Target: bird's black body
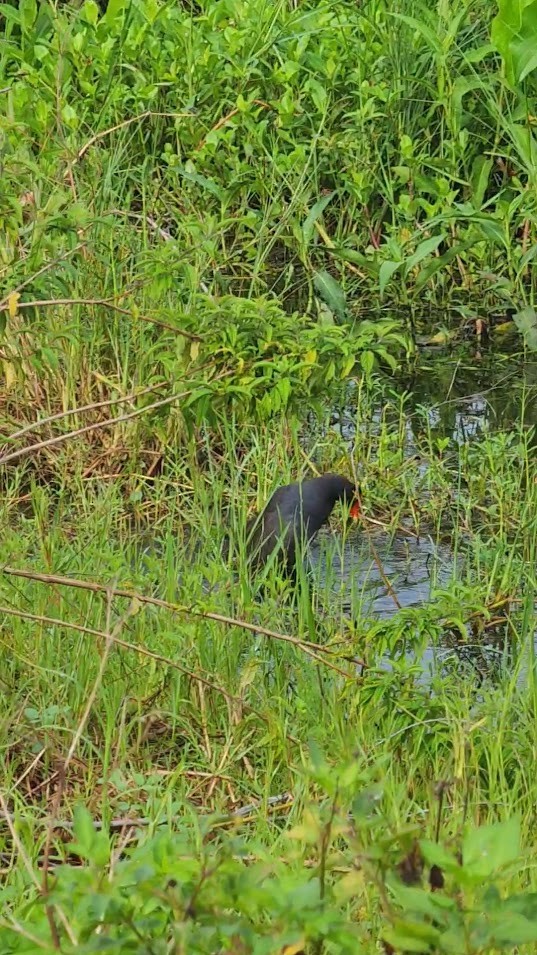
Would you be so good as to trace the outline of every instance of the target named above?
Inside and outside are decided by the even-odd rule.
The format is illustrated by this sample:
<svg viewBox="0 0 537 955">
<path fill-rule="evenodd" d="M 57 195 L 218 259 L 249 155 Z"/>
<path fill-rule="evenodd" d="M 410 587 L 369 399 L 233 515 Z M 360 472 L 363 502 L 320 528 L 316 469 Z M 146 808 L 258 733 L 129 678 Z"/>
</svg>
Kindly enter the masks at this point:
<svg viewBox="0 0 537 955">
<path fill-rule="evenodd" d="M 260 515 L 253 519 L 248 526 L 248 548 L 251 561 L 257 567 L 263 566 L 274 551 L 278 550 L 285 570 L 293 577 L 295 573 L 297 544 L 309 542 L 328 519 L 336 503 L 341 501 L 350 505 L 355 495 L 355 487 L 347 478 L 334 474 L 327 474 L 320 477 L 287 485 L 277 489 Z"/>
</svg>

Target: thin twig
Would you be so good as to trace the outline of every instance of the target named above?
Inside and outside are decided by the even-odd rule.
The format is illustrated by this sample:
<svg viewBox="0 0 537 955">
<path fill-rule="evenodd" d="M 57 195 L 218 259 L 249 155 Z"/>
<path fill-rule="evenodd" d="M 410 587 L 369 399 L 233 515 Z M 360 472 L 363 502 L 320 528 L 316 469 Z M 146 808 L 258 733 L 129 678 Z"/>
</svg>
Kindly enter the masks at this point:
<svg viewBox="0 0 537 955">
<path fill-rule="evenodd" d="M 127 421 L 137 417 L 151 410 L 168 405 L 180 399 L 188 396 L 192 393 L 192 389 L 183 392 L 174 394 L 165 398 L 147 405 L 143 408 L 103 421 L 96 422 L 67 433 L 50 438 L 10 453 L 0 458 L 0 466 L 42 449 L 60 444 L 67 440 L 93 431 Z M 229 370 L 213 378 L 213 381 L 231 374 Z"/>
<path fill-rule="evenodd" d="M 46 747 L 43 747 L 38 753 L 32 761 L 24 770 L 17 779 L 13 782 L 13 789 L 17 789 L 27 776 L 30 774 L 37 764 L 42 758 L 46 752 Z"/>
<path fill-rule="evenodd" d="M 80 242 L 73 249 L 69 250 L 46 264 L 40 269 L 27 278 L 18 286 L 10 291 L 6 297 L 0 303 L 0 311 L 4 311 L 9 304 L 9 298 L 13 295 L 18 293 L 30 284 L 37 278 L 72 255 L 79 251 L 84 247 L 84 243 Z M 19 307 L 19 302 L 16 306 Z"/>
<path fill-rule="evenodd" d="M 88 696 L 85 708 L 74 735 L 63 766 L 63 771 L 65 776 L 74 755 L 88 719 L 99 688 L 100 688 L 110 653 L 114 640 L 120 632 L 126 619 L 136 612 L 135 606 L 131 605 L 126 614 L 121 616 L 112 630 L 111 625 L 113 598 L 112 588 L 108 587 L 106 594 L 107 599 L 106 618 L 105 647 L 93 686 Z"/>
<path fill-rule="evenodd" d="M 72 161 L 72 165 L 80 161 L 91 146 L 112 133 L 128 126 L 136 122 L 141 121 L 149 117 L 188 118 L 192 118 L 194 113 L 188 112 L 183 113 L 173 112 L 160 112 L 149 110 L 144 111 L 144 112 L 123 121 L 96 134 L 88 140 L 78 152 L 76 156 Z"/>
<path fill-rule="evenodd" d="M 35 873 L 31 862 L 21 841 L 13 822 L 9 808 L 3 793 L 0 789 L 0 805 L 4 819 L 6 820 L 13 842 L 28 874 L 30 880 L 39 893 L 41 892 L 41 885 Z"/>
<path fill-rule="evenodd" d="M 392 598 L 398 610 L 401 610 L 401 605 L 393 588 L 385 572 L 381 561 L 372 539 L 372 536 L 368 529 L 364 527 L 364 531 L 367 537 L 369 545 L 372 551 L 375 562 L 388 593 Z M 360 507 L 360 511 L 363 511 L 361 498 L 358 492 L 356 494 Z"/>
<path fill-rule="evenodd" d="M 360 514 L 360 521 L 374 525 L 382 529 L 387 533 L 399 532 L 404 536 L 408 536 L 414 540 L 418 540 L 419 536 L 416 532 L 411 530 L 400 524 L 393 525 L 389 523 L 378 520 L 364 514 Z"/>
<path fill-rule="evenodd" d="M 232 702 L 245 706 L 244 701 L 234 696 L 223 688 L 177 662 L 157 652 L 149 650 L 145 646 L 131 643 L 114 635 L 112 639 L 114 644 L 164 664 L 177 670 L 192 680 L 202 683 L 209 688 L 219 693 Z M 47 626 L 56 626 L 77 631 L 86 635 L 95 637 L 101 640 L 106 640 L 107 635 L 101 631 L 81 625 L 59 619 L 23 611 L 8 607 L 0 607 L 0 615 L 5 614 L 22 619 L 31 620 Z"/>
<path fill-rule="evenodd" d="M 111 209 L 107 211 L 106 215 L 112 215 L 123 216 L 143 223 L 147 223 L 152 230 L 158 233 L 159 236 L 166 242 L 172 241 L 173 237 L 167 230 L 163 229 L 153 217 L 149 215 L 144 215 L 127 210 L 117 209 Z"/>
<path fill-rule="evenodd" d="M 0 918 L 0 927 L 7 929 L 18 935 L 35 945 L 37 950 L 41 949 L 48 953 L 50 952 L 50 947 L 48 943 L 30 933 L 24 925 L 18 922 L 12 915 L 9 919 Z"/>
<path fill-rule="evenodd" d="M 234 108 L 218 120 L 211 128 L 209 132 L 215 132 L 221 128 L 241 111 L 237 108 Z M 273 109 L 270 104 L 261 100 L 256 99 L 251 102 L 265 109 Z M 206 136 L 198 144 L 195 151 L 198 151 L 203 148 L 206 142 Z"/>
<path fill-rule="evenodd" d="M 173 613 L 184 614 L 203 619 L 208 619 L 229 626 L 240 628 L 273 639 L 292 644 L 325 665 L 335 670 L 346 678 L 350 678 L 349 674 L 317 654 L 336 656 L 330 649 L 318 644 L 265 628 L 259 625 L 213 612 L 196 610 L 192 608 L 124 589 L 114 588 L 113 595 L 168 610 Z M 97 593 L 106 593 L 108 588 L 104 584 L 72 578 L 13 568 L 5 566 L 0 571 L 8 575 L 37 581 L 50 585 L 55 585 L 81 589 Z M 366 666 L 365 662 L 357 659 L 356 664 Z"/>
<path fill-rule="evenodd" d="M 170 821 L 168 818 L 158 819 L 147 817 L 127 817 L 115 818 L 106 823 L 100 820 L 93 820 L 93 826 L 98 831 L 105 830 L 110 832 L 115 831 L 120 831 L 126 828 L 146 828 L 150 826 L 160 826 L 169 825 Z M 225 812 L 213 822 L 220 826 L 238 819 L 248 820 L 263 808 L 264 800 L 255 800 L 250 803 L 229 812 Z M 290 808 L 294 805 L 294 798 L 292 793 L 287 792 L 267 797 L 266 802 L 269 813 Z M 72 832 L 75 824 L 70 820 L 63 820 L 54 818 L 47 820 L 32 817 L 32 822 L 39 826 L 51 824 L 53 828 Z M 8 821 L 8 817 L 4 811 L 0 811 L 0 817 Z M 181 817 L 180 815 L 171 817 L 173 822 L 179 821 Z"/>
<path fill-rule="evenodd" d="M 44 899 L 48 900 L 49 892 L 49 873 L 53 831 L 52 826 L 48 824 L 46 834 L 45 845 L 43 854 L 42 875 L 42 882 L 41 893 Z M 53 944 L 58 951 L 61 947 L 59 932 L 56 924 L 54 907 L 47 901 L 45 907 Z M 52 805 L 54 814 L 58 816 L 63 794 L 63 788 L 65 780 L 65 773 L 61 772 L 59 784 L 54 792 Z"/>
<path fill-rule="evenodd" d="M 116 397 L 59 412 L 30 424 L 8 436 L 5 440 L 10 442 L 18 439 L 29 432 L 36 430 L 43 426 L 64 418 L 89 411 L 97 410 L 115 404 L 132 401 L 150 392 L 162 389 L 168 383 L 162 382 L 147 387 L 129 395 L 121 396 Z"/>
<path fill-rule="evenodd" d="M 368 542 L 373 554 L 374 559 L 382 579 L 385 585 L 388 594 L 394 602 L 398 610 L 401 610 L 401 604 L 390 581 L 385 572 L 381 561 L 372 539 L 371 535 L 368 534 Z"/>
<path fill-rule="evenodd" d="M 59 298 L 57 299 L 46 299 L 18 302 L 16 307 L 18 311 L 25 309 L 37 307 L 83 305 L 90 306 L 103 306 L 119 313 L 130 317 L 134 320 L 140 320 L 173 332 L 193 341 L 201 341 L 202 337 L 156 318 L 140 314 L 135 314 L 130 310 L 117 305 L 108 299 Z M 9 303 L 1 303 L 0 311 L 9 311 Z"/>
</svg>

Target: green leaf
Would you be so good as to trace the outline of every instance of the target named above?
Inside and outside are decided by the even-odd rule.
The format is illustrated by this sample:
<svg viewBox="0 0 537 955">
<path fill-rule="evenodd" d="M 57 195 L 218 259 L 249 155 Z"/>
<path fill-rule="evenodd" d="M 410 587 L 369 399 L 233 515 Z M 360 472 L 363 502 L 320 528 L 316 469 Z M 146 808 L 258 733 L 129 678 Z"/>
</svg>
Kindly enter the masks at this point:
<svg viewBox="0 0 537 955">
<path fill-rule="evenodd" d="M 93 847 L 91 860 L 93 864 L 102 868 L 106 867 L 109 863 L 110 859 L 110 842 L 108 833 L 103 830 L 96 833 Z"/>
<path fill-rule="evenodd" d="M 103 18 L 104 21 L 110 22 L 120 15 L 124 12 L 130 0 L 108 0 L 108 4 L 106 9 L 106 13 Z"/>
<path fill-rule="evenodd" d="M 335 378 L 336 368 L 335 363 L 332 359 L 328 365 L 325 374 L 325 382 L 328 383 Z"/>
<path fill-rule="evenodd" d="M 292 389 L 291 381 L 286 378 L 280 378 L 277 382 L 274 391 L 278 394 L 281 407 L 286 408 L 288 404 Z"/>
<path fill-rule="evenodd" d="M 511 912 L 515 912 L 523 916 L 527 919 L 537 922 L 537 892 L 529 892 L 515 895 L 508 898 L 502 903 L 505 910 Z"/>
<path fill-rule="evenodd" d="M 37 5 L 36 0 L 19 0 L 19 8 L 22 28 L 24 33 L 29 33 L 33 26 L 37 17 Z"/>
<path fill-rule="evenodd" d="M 335 195 L 335 191 L 333 191 L 329 194 L 324 196 L 315 203 L 304 222 L 302 229 L 303 238 L 305 246 L 307 247 L 311 240 L 315 223 Z"/>
<path fill-rule="evenodd" d="M 533 260 L 537 254 L 537 244 L 534 244 L 521 256 L 519 264 L 519 274 L 524 270 L 529 263 L 533 261 Z"/>
<path fill-rule="evenodd" d="M 483 90 L 483 82 L 481 77 L 475 79 L 463 76 L 458 76 L 453 84 L 452 93 L 451 97 L 452 101 L 453 114 L 457 125 L 457 133 L 460 128 L 462 119 L 463 107 L 463 97 L 469 92 L 476 89 Z"/>
<path fill-rule="evenodd" d="M 344 321 L 346 314 L 346 296 L 341 286 L 332 275 L 325 270 L 322 270 L 314 273 L 313 280 L 314 287 L 319 295 L 340 321 Z"/>
<path fill-rule="evenodd" d="M 351 354 L 347 359 L 341 371 L 340 377 L 343 379 L 347 378 L 354 369 L 356 362 L 355 356 Z"/>
<path fill-rule="evenodd" d="M 19 25 L 21 24 L 21 15 L 20 11 L 10 5 L 6 3 L 0 3 L 0 15 L 4 17 L 8 24 L 10 21 Z"/>
<path fill-rule="evenodd" d="M 523 335 L 525 343 L 530 351 L 537 351 L 537 312 L 532 306 L 526 306 L 513 316 L 513 320 L 519 332 Z"/>
<path fill-rule="evenodd" d="M 383 295 L 387 285 L 395 273 L 403 264 L 402 262 L 398 262 L 387 260 L 382 263 L 379 272 L 379 287 L 380 295 Z"/>
<path fill-rule="evenodd" d="M 402 21 L 412 28 L 424 38 L 432 50 L 441 55 L 443 52 L 442 44 L 435 32 L 421 20 L 411 16 L 392 12 L 390 15 Z"/>
<path fill-rule="evenodd" d="M 478 217 L 475 221 L 475 225 L 483 234 L 488 241 L 493 243 L 504 250 L 508 251 L 510 240 L 506 236 L 504 224 L 490 217 Z"/>
<path fill-rule="evenodd" d="M 178 167 L 177 172 L 185 179 L 198 185 L 203 189 L 215 196 L 218 200 L 223 201 L 224 193 L 220 186 L 212 180 L 192 170 L 188 170 L 185 168 Z"/>
<path fill-rule="evenodd" d="M 373 370 L 375 361 L 375 357 L 373 351 L 368 350 L 361 353 L 360 358 L 360 363 L 363 370 L 366 376 L 370 376 Z"/>
<path fill-rule="evenodd" d="M 502 946 L 512 951 L 512 947 L 537 941 L 537 923 L 530 921 L 518 913 L 507 913 L 502 905 L 499 910 L 486 913 L 485 930 L 489 937 L 488 944 L 493 945 L 496 950 Z M 474 928 L 470 924 L 470 929 Z"/>
<path fill-rule="evenodd" d="M 502 57 L 507 80 L 514 88 L 537 67 L 537 0 L 498 0 L 499 12 L 492 22 L 491 29 L 491 40 Z"/>
<path fill-rule="evenodd" d="M 437 904 L 437 898 L 432 892 L 422 889 L 399 884 L 391 886 L 394 897 L 398 904 L 405 913 L 410 913 L 428 918 L 432 920 L 436 920 L 443 915 L 444 907 Z M 455 908 L 456 904 L 454 900 L 449 900 L 451 904 L 450 907 Z"/>
<path fill-rule="evenodd" d="M 419 291 L 434 274 L 449 265 L 456 257 L 472 247 L 477 243 L 478 239 L 475 239 L 455 244 L 440 256 L 433 259 L 422 269 L 417 277 L 415 284 L 416 291 Z"/>
<path fill-rule="evenodd" d="M 520 820 L 514 816 L 504 822 L 481 826 L 470 830 L 466 835 L 463 842 L 463 868 L 466 873 L 478 879 L 485 879 L 494 875 L 502 868 L 518 859 L 520 854 Z"/>
<path fill-rule="evenodd" d="M 488 185 L 491 171 L 493 163 L 492 159 L 482 155 L 478 155 L 475 159 L 472 168 L 470 176 L 471 196 L 474 205 L 477 210 L 481 208 Z"/>
<path fill-rule="evenodd" d="M 91 815 L 86 807 L 82 804 L 78 804 L 74 811 L 73 830 L 76 842 L 76 849 L 83 858 L 90 860 L 95 839 L 96 833 Z"/>
<path fill-rule="evenodd" d="M 97 24 L 99 17 L 99 9 L 95 0 L 86 0 L 81 10 L 81 18 L 93 26 Z"/>
<path fill-rule="evenodd" d="M 45 359 L 48 366 L 50 368 L 54 371 L 57 371 L 59 367 L 59 358 L 57 353 L 51 348 L 47 347 L 43 347 L 41 350 L 43 358 Z"/>
<path fill-rule="evenodd" d="M 327 101 L 327 92 L 324 86 L 315 79 L 309 79 L 303 88 L 310 93 L 313 102 L 317 110 L 321 113 L 325 110 Z"/>
<path fill-rule="evenodd" d="M 377 358 L 385 362 L 390 368 L 394 372 L 399 368 L 399 364 L 396 358 L 389 352 L 385 348 L 381 347 L 376 350 L 376 354 Z"/>
<path fill-rule="evenodd" d="M 520 81 L 521 82 L 532 72 L 537 68 L 537 51 L 534 46 L 536 40 L 532 40 L 525 58 L 525 65 L 521 68 Z"/>
<path fill-rule="evenodd" d="M 525 167 L 527 172 L 535 177 L 537 169 L 537 142 L 533 133 L 528 125 L 505 121 L 505 127 L 511 137 L 520 159 Z"/>
<path fill-rule="evenodd" d="M 464 57 L 465 61 L 471 64 L 480 63 L 488 56 L 495 52 L 494 44 L 488 43 L 467 52 Z"/>
<path fill-rule="evenodd" d="M 362 253 L 355 249 L 354 248 L 340 247 L 331 249 L 331 253 L 335 256 L 340 259 L 360 266 L 372 274 L 378 274 L 378 266 L 376 261 L 370 259 Z"/>
<path fill-rule="evenodd" d="M 328 328 L 329 327 L 333 327 L 335 323 L 334 320 L 334 314 L 324 302 L 320 302 L 318 309 L 318 321 L 320 326 Z"/>
<path fill-rule="evenodd" d="M 440 933 L 438 929 L 424 923 L 401 919 L 396 921 L 393 927 L 382 933 L 382 938 L 398 950 L 416 953 L 429 953 L 434 946 L 435 949 L 440 937 Z M 463 945 L 460 952 L 464 951 Z"/>
<path fill-rule="evenodd" d="M 442 233 L 430 237 L 420 243 L 417 247 L 414 253 L 405 260 L 405 275 L 408 275 L 413 268 L 437 249 L 440 244 L 446 239 L 446 233 Z"/>
<path fill-rule="evenodd" d="M 436 865 L 447 872 L 452 874 L 460 871 L 460 867 L 455 857 L 450 853 L 440 844 L 427 840 L 420 840 L 420 849 L 426 862 L 430 865 Z"/>
</svg>

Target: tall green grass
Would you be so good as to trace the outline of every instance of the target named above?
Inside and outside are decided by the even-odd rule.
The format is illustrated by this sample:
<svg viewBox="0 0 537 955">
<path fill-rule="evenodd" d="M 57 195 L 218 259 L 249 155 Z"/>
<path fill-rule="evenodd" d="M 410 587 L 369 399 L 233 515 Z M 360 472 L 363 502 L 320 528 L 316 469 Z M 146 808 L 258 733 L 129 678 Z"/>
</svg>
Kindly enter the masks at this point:
<svg viewBox="0 0 537 955">
<path fill-rule="evenodd" d="M 32 893 L 26 886 L 28 864 L 39 875 L 47 850 L 54 864 L 66 854 L 58 829 L 47 836 L 50 815 L 68 824 L 81 801 L 97 819 L 148 819 L 148 838 L 158 823 L 176 824 L 190 805 L 203 817 L 261 800 L 262 814 L 244 833 L 255 842 L 255 858 L 281 856 L 298 879 L 286 834 L 294 832 L 311 800 L 322 799 L 323 784 L 303 774 L 313 751 L 326 753 L 328 780 L 350 763 L 358 774 L 357 792 L 369 793 L 399 848 L 379 849 L 385 867 L 396 863 L 409 832 L 434 840 L 440 811 L 442 841 L 456 844 L 464 827 L 520 816 L 528 868 L 508 881 L 511 890 L 534 886 L 532 827 L 535 787 L 532 761 L 535 711 L 534 634 L 536 499 L 531 433 L 519 426 L 511 435 L 486 433 L 465 448 L 441 451 L 428 411 L 411 412 L 406 401 L 364 389 L 355 399 L 356 438 L 350 446 L 326 425 L 307 437 L 288 424 L 249 428 L 249 449 L 245 454 L 243 429 L 232 422 L 177 452 L 163 474 L 131 476 L 136 488 L 128 494 L 128 480 L 86 476 L 70 461 L 64 488 L 35 481 L 22 498 L 14 479 L 2 504 L 1 590 L 2 638 L 1 769 L 11 817 L 21 829 L 25 858 L 16 848 L 3 868 L 10 916 L 21 918 Z M 393 550 L 406 545 L 418 560 L 419 544 L 403 535 L 414 533 L 453 554 L 453 564 L 422 607 L 406 607 L 381 620 L 371 611 L 367 593 L 374 554 L 383 553 L 379 528 L 372 524 L 346 531 L 336 513 L 311 579 L 301 575 L 294 593 L 269 569 L 262 598 L 248 574 L 244 548 L 246 519 L 279 484 L 314 467 L 359 474 L 366 516 L 381 522 Z M 371 943 L 385 929 L 377 888 L 358 892 L 370 923 Z M 292 791 L 295 803 L 272 816 L 269 798 Z M 424 679 L 422 659 L 432 648 L 441 660 L 435 672 Z M 11 575 L 8 567 L 51 576 L 49 581 Z M 369 562 L 348 565 L 357 546 L 369 553 Z M 101 586 L 98 592 L 67 586 L 68 579 Z M 225 534 L 231 536 L 231 558 L 222 547 Z M 339 560 L 346 569 L 348 585 L 342 589 Z M 144 604 L 140 597 L 166 601 L 166 605 Z M 391 580 L 396 597 L 404 580 Z M 5 846 L 14 844 L 5 828 Z"/>
</svg>

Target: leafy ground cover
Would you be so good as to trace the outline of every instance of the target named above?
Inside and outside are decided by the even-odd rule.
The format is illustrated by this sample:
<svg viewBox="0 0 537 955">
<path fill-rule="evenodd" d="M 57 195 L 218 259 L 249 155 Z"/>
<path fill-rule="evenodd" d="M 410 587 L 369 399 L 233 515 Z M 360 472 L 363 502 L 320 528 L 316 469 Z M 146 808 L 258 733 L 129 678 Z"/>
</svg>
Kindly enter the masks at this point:
<svg viewBox="0 0 537 955">
<path fill-rule="evenodd" d="M 251 451 L 239 457 L 232 429 L 216 455 L 207 440 L 205 464 L 200 466 L 200 448 L 157 480 L 140 482 L 127 498 L 115 482 L 67 477 L 64 494 L 34 480 L 31 491 L 20 496 L 14 484 L 3 503 L 2 596 L 3 751 L 4 884 L 6 951 L 31 951 L 37 937 L 52 952 L 51 918 L 64 946 L 142 951 L 211 951 L 243 936 L 247 952 L 294 945 L 374 952 L 381 936 L 398 951 L 440 951 L 496 952 L 533 936 L 533 844 L 535 684 L 532 665 L 535 577 L 535 486 L 530 432 L 486 436 L 459 454 L 440 445 L 422 421 L 419 458 L 405 459 L 399 434 L 405 433 L 404 405 L 393 400 L 377 433 L 360 427 L 351 450 L 330 430 L 308 446 L 306 464 L 299 433 L 280 426 L 251 433 Z M 458 562 L 427 604 L 380 619 L 367 613 L 362 596 L 368 580 L 356 579 L 344 594 L 337 561 L 349 559 L 349 536 L 369 534 L 375 549 L 375 524 L 347 533 L 336 521 L 312 589 L 304 578 L 293 601 L 272 568 L 262 601 L 247 577 L 243 552 L 245 515 L 281 480 L 311 466 L 349 469 L 359 460 L 366 513 L 399 537 L 406 532 L 449 542 Z M 452 646 L 448 661 L 432 682 L 421 680 L 420 654 L 430 646 Z M 475 827 L 518 819 L 516 832 L 483 829 L 486 848 L 464 850 L 462 871 L 458 851 Z M 511 905 L 522 926 L 498 930 L 498 891 Z M 430 898 L 431 864 L 441 867 L 447 908 Z M 81 804 L 105 827 L 95 834 L 81 812 Z M 397 887 L 408 866 L 416 896 Z M 56 864 L 71 859 L 86 863 L 57 876 Z M 235 555 L 224 556 L 223 535 L 232 532 Z"/>
</svg>

